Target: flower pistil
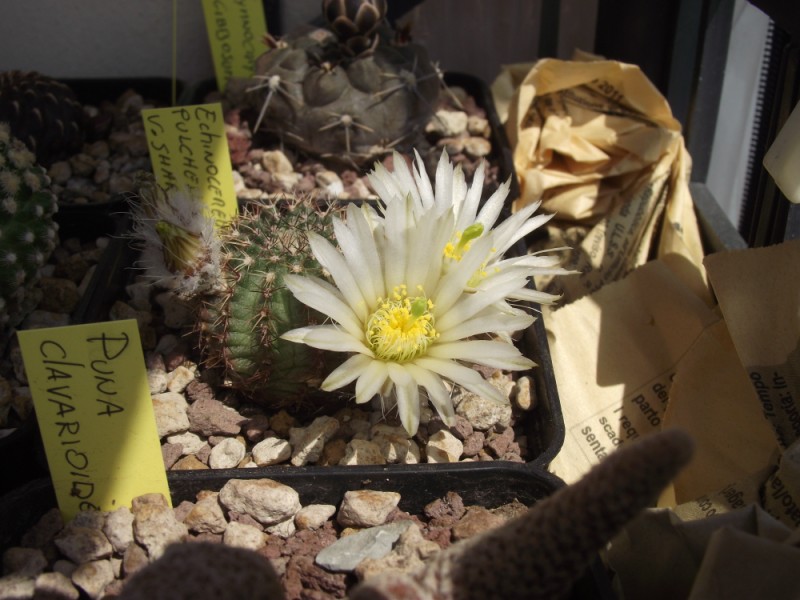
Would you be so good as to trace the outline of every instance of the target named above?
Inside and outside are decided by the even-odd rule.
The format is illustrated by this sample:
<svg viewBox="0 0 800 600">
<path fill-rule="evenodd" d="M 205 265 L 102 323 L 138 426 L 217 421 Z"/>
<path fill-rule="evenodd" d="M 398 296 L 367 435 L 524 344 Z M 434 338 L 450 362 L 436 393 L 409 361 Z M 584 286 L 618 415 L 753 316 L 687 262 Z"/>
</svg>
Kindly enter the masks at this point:
<svg viewBox="0 0 800 600">
<path fill-rule="evenodd" d="M 391 297 L 378 299 L 378 307 L 367 320 L 366 333 L 368 345 L 378 358 L 388 361 L 402 363 L 407 362 L 425 353 L 430 343 L 438 337 L 432 313 L 433 303 L 423 295 L 410 298 L 405 285 L 394 287 Z"/>
</svg>

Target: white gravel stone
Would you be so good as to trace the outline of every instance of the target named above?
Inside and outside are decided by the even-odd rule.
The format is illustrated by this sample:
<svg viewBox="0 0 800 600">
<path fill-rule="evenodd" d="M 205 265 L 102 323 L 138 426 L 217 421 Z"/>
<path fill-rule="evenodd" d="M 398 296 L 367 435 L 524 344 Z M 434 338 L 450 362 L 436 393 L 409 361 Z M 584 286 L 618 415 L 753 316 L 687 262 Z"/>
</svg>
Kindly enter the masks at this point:
<svg viewBox="0 0 800 600">
<path fill-rule="evenodd" d="M 2 557 L 2 561 L 3 571 L 7 573 L 13 573 L 21 575 L 36 577 L 46 569 L 48 562 L 42 550 L 33 548 L 17 547 L 11 547 L 5 551 Z"/>
<path fill-rule="evenodd" d="M 466 113 L 462 111 L 439 110 L 426 126 L 424 131 L 443 137 L 453 137 L 465 132 L 468 124 L 468 117 Z"/>
<path fill-rule="evenodd" d="M 270 479 L 247 480 L 241 479 L 232 479 L 223 486 L 219 493 L 220 502 L 229 510 L 247 514 L 263 524 L 269 526 L 293 517 L 302 508 L 298 493 L 290 487 Z"/>
<path fill-rule="evenodd" d="M 112 565 L 109 560 L 97 560 L 79 565 L 72 575 L 72 581 L 77 587 L 81 589 L 92 599 L 102 598 L 106 587 L 115 579 Z"/>
<path fill-rule="evenodd" d="M 280 173 L 284 173 L 285 174 L 294 172 L 292 164 L 285 154 L 279 150 L 275 150 L 273 151 L 267 151 L 263 153 L 261 163 L 265 170 L 273 174 Z"/>
<path fill-rule="evenodd" d="M 186 432 L 166 437 L 168 443 L 179 444 L 182 446 L 182 452 L 183 456 L 196 454 L 199 451 L 206 446 L 206 443 L 201 437 L 194 433 L 190 432 Z"/>
<path fill-rule="evenodd" d="M 196 377 L 195 371 L 183 365 L 180 365 L 168 374 L 168 391 L 180 393 L 184 392 L 188 384 L 193 381 Z"/>
<path fill-rule="evenodd" d="M 269 534 L 281 537 L 285 539 L 295 534 L 296 530 L 296 526 L 293 518 L 290 518 L 283 521 L 265 528 Z"/>
<path fill-rule="evenodd" d="M 431 463 L 447 463 L 458 462 L 463 450 L 463 443 L 447 430 L 441 430 L 431 435 L 426 445 L 427 462 Z"/>
<path fill-rule="evenodd" d="M 78 600 L 80 593 L 69 577 L 57 572 L 41 573 L 35 580 L 35 597 L 63 600 Z"/>
<path fill-rule="evenodd" d="M 213 469 L 219 469 L 234 468 L 244 459 L 246 452 L 246 447 L 242 442 L 235 438 L 226 438 L 211 449 L 208 464 Z"/>
<path fill-rule="evenodd" d="M 153 406 L 159 438 L 163 438 L 167 436 L 187 431 L 190 427 L 190 423 L 187 412 L 189 406 L 186 400 L 182 394 L 173 392 L 166 392 L 152 395 Z"/>
<path fill-rule="evenodd" d="M 510 403 L 504 404 L 500 404 L 492 400 L 486 399 L 478 395 L 466 392 L 456 407 L 456 413 L 462 416 L 477 430 L 484 431 L 488 430 L 496 425 L 500 425 L 506 427 L 510 425 L 512 410 Z"/>
<path fill-rule="evenodd" d="M 515 387 L 512 395 L 515 405 L 520 409 L 524 411 L 529 411 L 534 407 L 535 401 L 535 397 L 533 391 L 531 378 L 527 376 L 521 376 L 515 383 Z"/>
<path fill-rule="evenodd" d="M 381 447 L 376 443 L 363 439 L 352 439 L 346 446 L 344 457 L 339 462 L 340 465 L 376 465 L 385 464 L 386 460 L 381 451 Z"/>
<path fill-rule="evenodd" d="M 297 529 L 302 530 L 313 530 L 321 528 L 336 512 L 336 508 L 334 505 L 320 504 L 314 504 L 303 507 L 294 517 Z"/>
<path fill-rule="evenodd" d="M 23 600 L 32 598 L 35 590 L 35 578 L 27 576 L 11 574 L 0 578 L 0 600 Z"/>
<path fill-rule="evenodd" d="M 163 503 L 152 501 L 142 502 L 134 505 L 132 511 L 134 515 L 134 532 L 135 540 L 146 549 L 151 561 L 159 558 L 170 543 L 182 541 L 188 534 L 188 527 L 183 523 L 177 520 L 172 509 L 168 506 L 164 499 Z"/>
<path fill-rule="evenodd" d="M 150 295 L 153 289 L 152 283 L 148 281 L 137 281 L 126 286 L 125 290 L 128 295 L 128 303 L 137 310 L 148 311 L 152 309 L 150 298 Z"/>
<path fill-rule="evenodd" d="M 112 545 L 102 531 L 92 528 L 69 525 L 58 534 L 54 541 L 59 550 L 72 561 L 78 564 L 103 558 L 110 556 L 113 551 Z"/>
<path fill-rule="evenodd" d="M 163 311 L 164 324 L 174 329 L 179 329 L 194 324 L 195 320 L 194 310 L 190 304 L 178 298 L 172 292 L 162 292 L 155 297 L 155 301 L 162 307 Z"/>
<path fill-rule="evenodd" d="M 167 388 L 169 380 L 167 373 L 162 369 L 150 369 L 148 372 L 148 386 L 151 394 L 159 394 L 167 391 Z"/>
<path fill-rule="evenodd" d="M 337 521 L 344 527 L 372 527 L 384 524 L 387 517 L 397 506 L 400 500 L 400 494 L 395 492 L 387 492 L 371 490 L 353 490 L 346 492 L 337 515 Z"/>
<path fill-rule="evenodd" d="M 465 140 L 464 145 L 464 151 L 473 158 L 482 158 L 488 156 L 491 152 L 492 148 L 490 140 L 480 137 L 470 137 Z"/>
<path fill-rule="evenodd" d="M 410 464 L 419 462 L 419 449 L 414 441 L 409 438 L 407 432 L 401 427 L 392 427 L 378 424 L 372 428 L 372 432 L 371 442 L 377 445 L 386 463 Z M 416 458 L 414 455 L 414 450 L 416 450 Z"/>
<path fill-rule="evenodd" d="M 223 541 L 225 545 L 256 550 L 264 546 L 266 541 L 266 535 L 255 526 L 235 521 L 232 521 L 225 527 L 223 535 Z"/>
<path fill-rule="evenodd" d="M 307 428 L 291 428 L 290 433 L 290 443 L 293 449 L 291 463 L 295 466 L 302 466 L 310 463 L 314 463 L 318 460 L 326 442 L 336 433 L 340 426 L 339 421 L 332 417 L 326 416 L 317 417 Z"/>
<path fill-rule="evenodd" d="M 218 494 L 212 493 L 198 499 L 194 506 L 184 518 L 183 523 L 192 531 L 198 533 L 222 533 L 226 530 L 227 522 L 223 511 L 218 499 Z"/>
<path fill-rule="evenodd" d="M 488 119 L 475 115 L 471 115 L 468 117 L 467 128 L 468 132 L 472 135 L 487 138 L 491 135 L 491 129 Z"/>
<path fill-rule="evenodd" d="M 122 554 L 129 545 L 134 540 L 133 529 L 134 516 L 128 507 L 121 507 L 108 514 L 103 527 L 103 532 L 113 547 L 115 552 Z"/>
<path fill-rule="evenodd" d="M 257 466 L 268 466 L 282 463 L 287 461 L 291 458 L 292 452 L 292 447 L 288 441 L 277 437 L 271 437 L 261 441 L 252 448 L 252 456 L 254 461 Z"/>
</svg>

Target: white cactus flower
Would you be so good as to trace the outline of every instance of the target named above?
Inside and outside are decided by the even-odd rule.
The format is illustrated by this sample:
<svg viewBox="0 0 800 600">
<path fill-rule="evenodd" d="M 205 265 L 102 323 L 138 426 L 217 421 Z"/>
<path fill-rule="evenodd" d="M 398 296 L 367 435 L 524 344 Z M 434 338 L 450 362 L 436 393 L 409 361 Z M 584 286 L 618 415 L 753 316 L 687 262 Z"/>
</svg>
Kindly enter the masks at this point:
<svg viewBox="0 0 800 600">
<path fill-rule="evenodd" d="M 333 323 L 295 329 L 282 335 L 286 339 L 321 349 L 354 354 L 323 380 L 322 390 L 335 390 L 355 381 L 355 401 L 362 404 L 378 394 L 396 399 L 400 420 L 410 436 L 416 433 L 419 424 L 421 387 L 446 424 L 453 425 L 456 417 L 445 380 L 502 404 L 509 400 L 469 365 L 474 364 L 511 371 L 528 369 L 535 365 L 510 342 L 510 333 L 526 328 L 535 320 L 527 311 L 511 306 L 510 300 L 554 301 L 555 297 L 528 288 L 529 279 L 542 270 L 562 272 L 551 257 L 502 258 L 505 251 L 524 235 L 545 222 L 550 217 L 531 217 L 534 208 L 515 214 L 493 230 L 509 188 L 502 185 L 478 213 L 484 166 L 480 166 L 471 189 L 466 186 L 461 169 L 454 169 L 445 155 L 440 162 L 433 191 L 418 155 L 414 174 L 397 154 L 393 173 L 378 165 L 370 178 L 382 201 L 381 214 L 368 206 L 348 206 L 346 221 L 334 219 L 335 238 L 341 250 L 317 234 L 308 234 L 314 256 L 330 274 L 334 285 L 318 278 L 287 275 L 285 284 L 300 301 L 330 317 Z"/>
</svg>

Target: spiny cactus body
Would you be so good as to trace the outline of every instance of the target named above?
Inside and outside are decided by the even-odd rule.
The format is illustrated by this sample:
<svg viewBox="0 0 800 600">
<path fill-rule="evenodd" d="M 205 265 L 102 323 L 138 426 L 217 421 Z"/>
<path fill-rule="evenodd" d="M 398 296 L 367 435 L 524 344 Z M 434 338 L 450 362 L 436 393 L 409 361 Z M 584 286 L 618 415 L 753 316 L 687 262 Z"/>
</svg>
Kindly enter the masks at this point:
<svg viewBox="0 0 800 600">
<path fill-rule="evenodd" d="M 40 270 L 57 244 L 57 225 L 52 219 L 57 210 L 56 198 L 49 188 L 49 180 L 43 169 L 35 163 L 34 156 L 21 141 L 13 137 L 7 124 L 0 122 L 0 326 L 6 332 L 20 323 L 30 310 L 34 309 L 39 299 L 34 286 L 39 277 Z"/>
<path fill-rule="evenodd" d="M 283 283 L 285 273 L 298 273 L 323 276 L 323 269 L 312 255 L 306 233 L 311 230 L 332 239 L 333 229 L 329 213 L 301 201 L 285 211 L 274 205 L 251 207 L 221 237 L 220 277 L 214 290 L 204 295 L 199 324 L 206 359 L 210 367 L 222 367 L 230 384 L 258 401 L 266 401 L 275 406 L 300 402 L 318 387 L 330 368 L 330 358 L 322 351 L 280 339 L 282 334 L 296 327 L 322 323 L 325 317 L 296 300 Z"/>
<path fill-rule="evenodd" d="M 12 134 L 23 142 L 35 153 L 38 163 L 46 167 L 54 162 L 65 158 L 80 151 L 85 137 L 85 114 L 82 106 L 73 92 L 66 84 L 36 72 L 9 71 L 0 73 L 0 121 L 7 121 L 10 125 Z"/>
<path fill-rule="evenodd" d="M 335 210 L 302 200 L 273 205 L 254 205 L 249 207 L 226 229 L 215 233 L 210 219 L 203 216 L 198 201 L 181 192 L 167 192 L 154 184 L 141 184 L 139 201 L 134 203 L 135 236 L 142 242 L 143 252 L 139 264 L 154 281 L 193 305 L 198 316 L 196 325 L 204 359 L 209 367 L 221 370 L 227 384 L 259 403 L 277 406 L 301 404 L 315 390 L 332 367 L 330 356 L 319 350 L 280 339 L 280 335 L 293 328 L 320 323 L 326 318 L 298 301 L 282 283 L 285 273 L 302 273 L 323 277 L 323 270 L 311 252 L 306 234 L 312 230 L 332 240 L 333 234 L 332 215 Z"/>
<path fill-rule="evenodd" d="M 243 101 L 251 105 L 255 115 L 254 130 L 263 130 L 279 136 L 285 144 L 295 147 L 312 156 L 362 166 L 395 147 L 415 144 L 424 125 L 434 112 L 441 84 L 438 70 L 430 61 L 424 48 L 414 43 L 396 44 L 393 40 L 394 34 L 382 18 L 386 8 L 382 2 L 325 2 L 324 9 L 332 30 L 320 29 L 292 35 L 278 42 L 257 60 L 255 76 L 248 82 Z"/>
</svg>

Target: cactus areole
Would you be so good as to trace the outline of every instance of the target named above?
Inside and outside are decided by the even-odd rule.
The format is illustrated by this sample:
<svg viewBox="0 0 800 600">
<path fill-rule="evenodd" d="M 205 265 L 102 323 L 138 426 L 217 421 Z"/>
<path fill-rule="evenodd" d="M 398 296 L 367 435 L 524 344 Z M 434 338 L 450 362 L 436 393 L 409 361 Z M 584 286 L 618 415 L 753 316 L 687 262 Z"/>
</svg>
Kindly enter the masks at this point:
<svg viewBox="0 0 800 600">
<path fill-rule="evenodd" d="M 330 28 L 295 33 L 273 43 L 271 48 L 257 59 L 254 78 L 246 81 L 242 101 L 253 109 L 252 130 L 272 133 L 284 143 L 317 158 L 361 167 L 396 148 L 411 148 L 418 141 L 424 126 L 435 110 L 441 85 L 440 74 L 422 46 L 412 43 L 396 43 L 394 32 L 385 21 L 385 1 L 345 1 L 325 1 L 322 8 Z M 238 95 L 242 92 L 240 81 Z"/>
</svg>

